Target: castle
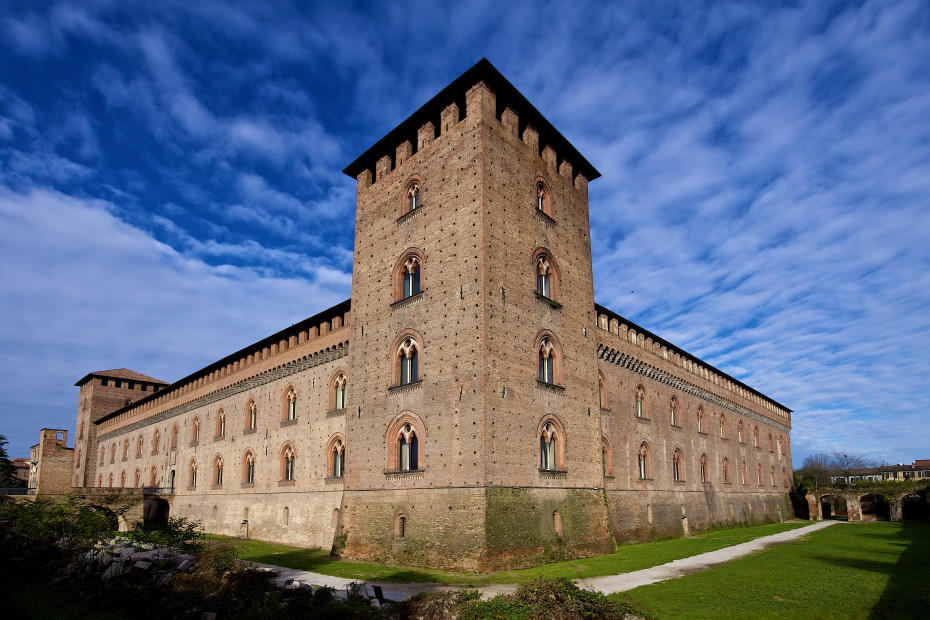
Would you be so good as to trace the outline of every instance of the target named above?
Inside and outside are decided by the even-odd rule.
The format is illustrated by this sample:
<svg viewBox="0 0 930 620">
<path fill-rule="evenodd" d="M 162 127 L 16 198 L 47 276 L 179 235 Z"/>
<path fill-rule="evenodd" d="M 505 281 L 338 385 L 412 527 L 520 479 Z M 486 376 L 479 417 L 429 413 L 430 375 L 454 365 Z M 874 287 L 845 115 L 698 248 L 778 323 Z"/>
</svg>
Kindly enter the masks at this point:
<svg viewBox="0 0 930 620">
<path fill-rule="evenodd" d="M 144 487 L 170 505 L 171 515 L 201 520 L 208 531 L 340 550 L 346 556 L 471 571 L 484 571 L 609 552 L 615 541 L 690 531 L 714 523 L 775 520 L 789 517 L 791 410 L 594 301 L 587 184 L 600 174 L 486 59 L 473 66 L 343 170 L 358 182 L 351 299 L 246 347 L 170 385 L 126 369 L 90 373 L 80 380 L 73 487 Z"/>
</svg>

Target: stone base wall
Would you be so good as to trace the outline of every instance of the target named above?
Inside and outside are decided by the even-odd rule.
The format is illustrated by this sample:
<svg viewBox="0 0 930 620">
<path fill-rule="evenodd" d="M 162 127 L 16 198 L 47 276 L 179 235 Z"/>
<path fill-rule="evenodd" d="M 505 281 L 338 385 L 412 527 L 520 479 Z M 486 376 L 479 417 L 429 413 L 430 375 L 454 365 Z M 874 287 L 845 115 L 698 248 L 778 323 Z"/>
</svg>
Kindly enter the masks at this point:
<svg viewBox="0 0 930 620">
<path fill-rule="evenodd" d="M 611 491 L 607 493 L 609 505 L 608 509 L 611 532 L 617 542 L 625 542 L 665 536 L 681 536 L 688 531 L 698 531 L 721 525 L 747 525 L 785 520 L 794 517 L 790 502 L 785 494 L 771 493 L 719 492 L 709 484 L 703 491 Z"/>
<path fill-rule="evenodd" d="M 613 545 L 610 539 L 603 491 L 595 489 L 492 488 L 487 490 L 487 539 L 488 555 L 485 570 L 492 571 L 527 567 L 565 559 L 600 555 L 613 551 Z"/>
<path fill-rule="evenodd" d="M 232 493 L 212 496 L 203 494 L 179 495 L 172 498 L 170 513 L 172 517 L 182 517 L 202 522 L 206 531 L 227 536 L 239 536 L 306 547 L 331 549 L 341 516 L 342 490 L 331 492 L 281 492 L 266 494 L 244 493 Z"/>
<path fill-rule="evenodd" d="M 484 569 L 486 558 L 484 488 L 428 489 L 419 488 L 406 490 L 346 491 L 344 506 L 344 525 L 346 534 L 345 557 L 397 564 L 425 566 L 439 569 L 478 572 Z M 406 519 L 403 536 L 399 535 L 397 520 L 401 515 Z"/>
</svg>

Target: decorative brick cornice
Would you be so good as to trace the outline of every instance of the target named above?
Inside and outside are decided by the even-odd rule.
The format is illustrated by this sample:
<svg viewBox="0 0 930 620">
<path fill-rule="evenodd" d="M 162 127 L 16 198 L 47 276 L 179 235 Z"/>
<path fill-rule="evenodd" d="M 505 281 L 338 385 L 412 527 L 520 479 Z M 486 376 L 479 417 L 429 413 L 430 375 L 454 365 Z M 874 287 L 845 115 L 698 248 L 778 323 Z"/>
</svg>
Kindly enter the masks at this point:
<svg viewBox="0 0 930 620">
<path fill-rule="evenodd" d="M 631 355 L 620 352 L 602 344 L 598 344 L 598 357 L 609 363 L 615 364 L 640 375 L 672 387 L 682 392 L 695 396 L 715 405 L 732 411 L 755 421 L 772 426 L 786 433 L 790 432 L 789 428 L 785 425 L 725 399 L 657 368 Z"/>
<path fill-rule="evenodd" d="M 544 223 L 547 227 L 551 227 L 557 225 L 554 219 L 541 210 L 535 207 L 535 211 L 537 219 Z"/>
<path fill-rule="evenodd" d="M 246 392 L 275 381 L 323 364 L 339 359 L 348 355 L 348 346 L 343 346 L 303 359 L 294 361 L 290 363 L 248 378 L 222 389 L 166 410 L 152 417 L 147 417 L 119 429 L 98 436 L 98 441 L 102 441 L 149 426 L 156 423 L 181 415 L 198 408 L 203 407 L 241 393 Z"/>
<path fill-rule="evenodd" d="M 425 470 L 419 469 L 421 470 L 399 471 L 385 471 L 384 474 L 387 479 L 400 481 L 413 480 L 417 480 L 425 478 Z"/>
<path fill-rule="evenodd" d="M 423 383 L 421 378 L 420 380 L 406 384 L 398 385 L 393 386 L 389 387 L 389 393 L 393 395 L 407 392 L 414 391 L 421 388 Z"/>
<path fill-rule="evenodd" d="M 555 392 L 560 394 L 565 392 L 565 387 L 560 385 L 545 382 L 537 379 L 536 384 L 537 389 L 541 389 Z"/>
<path fill-rule="evenodd" d="M 392 303 L 391 308 L 396 310 L 400 308 L 405 307 L 421 300 L 426 289 L 424 289 L 419 292 L 415 294 Z"/>
<path fill-rule="evenodd" d="M 425 207 L 421 205 L 414 209 L 397 218 L 396 223 L 400 224 L 404 223 L 417 217 L 423 212 Z"/>
</svg>

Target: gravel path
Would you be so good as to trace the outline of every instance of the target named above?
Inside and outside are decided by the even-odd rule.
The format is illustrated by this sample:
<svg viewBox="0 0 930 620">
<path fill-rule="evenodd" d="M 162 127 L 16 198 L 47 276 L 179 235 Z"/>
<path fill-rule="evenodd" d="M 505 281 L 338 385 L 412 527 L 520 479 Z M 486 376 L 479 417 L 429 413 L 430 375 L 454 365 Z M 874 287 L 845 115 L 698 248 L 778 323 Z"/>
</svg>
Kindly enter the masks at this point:
<svg viewBox="0 0 930 620">
<path fill-rule="evenodd" d="M 677 560 L 651 568 L 621 574 L 588 578 L 576 580 L 578 586 L 587 589 L 600 591 L 606 594 L 626 591 L 642 586 L 699 572 L 758 551 L 770 546 L 795 540 L 808 533 L 839 523 L 838 521 L 821 521 L 811 525 L 757 539 L 729 547 Z M 305 584 L 333 587 L 337 592 L 345 592 L 349 585 L 359 581 L 305 571 L 258 563 L 249 563 L 255 566 L 271 569 L 278 573 L 281 579 L 288 579 Z M 369 581 L 365 582 L 369 596 L 374 596 L 373 586 L 380 586 L 384 597 L 389 600 L 402 600 L 421 592 L 433 592 L 458 589 L 463 586 L 452 586 L 436 583 L 401 583 Z M 518 584 L 490 584 L 476 587 L 485 598 L 516 591 Z"/>
</svg>

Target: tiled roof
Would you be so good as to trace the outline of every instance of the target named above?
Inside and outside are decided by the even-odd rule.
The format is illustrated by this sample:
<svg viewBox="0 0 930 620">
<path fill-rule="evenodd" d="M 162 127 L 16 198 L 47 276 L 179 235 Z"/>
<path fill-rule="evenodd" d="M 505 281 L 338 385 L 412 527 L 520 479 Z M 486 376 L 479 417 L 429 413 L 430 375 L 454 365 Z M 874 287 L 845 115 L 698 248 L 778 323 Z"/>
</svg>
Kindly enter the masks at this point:
<svg viewBox="0 0 930 620">
<path fill-rule="evenodd" d="M 98 371 L 90 373 L 76 383 L 77 386 L 81 386 L 93 377 L 102 377 L 122 379 L 167 385 L 167 383 L 158 379 L 146 375 L 124 368 L 110 370 Z"/>
</svg>

